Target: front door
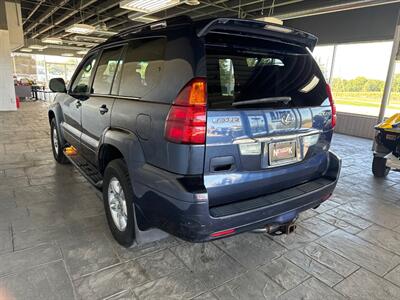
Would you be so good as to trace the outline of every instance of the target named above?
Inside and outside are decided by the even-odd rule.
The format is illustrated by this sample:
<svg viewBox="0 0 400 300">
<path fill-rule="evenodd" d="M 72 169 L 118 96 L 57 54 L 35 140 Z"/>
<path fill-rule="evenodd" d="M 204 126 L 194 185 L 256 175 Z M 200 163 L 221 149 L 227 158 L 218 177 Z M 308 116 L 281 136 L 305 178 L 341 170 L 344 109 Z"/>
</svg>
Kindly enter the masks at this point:
<svg viewBox="0 0 400 300">
<path fill-rule="evenodd" d="M 81 124 L 82 108 L 82 103 L 87 99 L 88 99 L 90 83 L 97 55 L 93 54 L 86 59 L 79 67 L 68 92 L 65 96 L 66 98 L 63 103 L 63 109 L 64 119 L 61 125 L 66 141 L 79 150 L 80 148 L 80 144 L 82 128 Z"/>
<path fill-rule="evenodd" d="M 66 95 L 67 99 L 63 103 L 63 111 L 64 119 L 61 123 L 61 127 L 63 131 L 63 135 L 68 144 L 73 146 L 78 149 L 80 145 L 81 131 L 81 101 L 67 94 Z"/>
<path fill-rule="evenodd" d="M 104 49 L 101 55 L 93 81 L 90 97 L 82 103 L 82 120 L 81 153 L 88 161 L 97 166 L 97 152 L 99 148 L 100 141 L 104 133 L 111 126 L 111 113 L 114 101 L 114 97 L 112 91 L 113 82 L 121 70 L 120 66 L 121 64 L 120 60 L 123 48 L 123 46 L 118 46 L 116 47 Z"/>
</svg>

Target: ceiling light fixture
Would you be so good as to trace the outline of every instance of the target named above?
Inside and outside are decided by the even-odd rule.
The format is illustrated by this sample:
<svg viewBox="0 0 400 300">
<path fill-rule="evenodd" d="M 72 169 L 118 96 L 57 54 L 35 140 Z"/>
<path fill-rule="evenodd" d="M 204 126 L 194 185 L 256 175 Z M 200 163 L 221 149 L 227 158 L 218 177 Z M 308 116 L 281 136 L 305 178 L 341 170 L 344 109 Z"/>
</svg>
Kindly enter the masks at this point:
<svg viewBox="0 0 400 300">
<path fill-rule="evenodd" d="M 79 55 L 86 55 L 88 52 L 88 50 L 82 50 L 75 52 Z"/>
<path fill-rule="evenodd" d="M 93 41 L 101 43 L 106 41 L 108 39 L 106 38 L 99 37 L 87 36 L 81 36 L 77 35 L 73 37 L 72 36 L 71 40 L 80 41 L 80 40 L 89 41 Z"/>
<path fill-rule="evenodd" d="M 96 30 L 93 32 L 100 35 L 111 36 L 115 35 L 119 32 L 108 31 L 100 30 Z"/>
<path fill-rule="evenodd" d="M 89 34 L 93 33 L 96 29 L 94 26 L 86 24 L 78 23 L 79 24 L 74 24 L 65 29 L 66 32 L 80 34 Z"/>
<path fill-rule="evenodd" d="M 37 44 L 33 44 L 29 46 L 30 49 L 39 50 L 43 50 L 47 48 L 47 46 Z"/>
<path fill-rule="evenodd" d="M 166 9 L 180 4 L 182 0 L 124 0 L 120 2 L 120 7 L 124 9 L 138 11 L 138 12 L 149 13 L 157 12 Z"/>
<path fill-rule="evenodd" d="M 148 16 L 137 16 L 137 13 L 132 13 L 128 15 L 128 17 L 130 20 L 139 22 L 144 23 L 149 23 L 159 21 L 160 19 L 156 17 Z"/>
<path fill-rule="evenodd" d="M 186 0 L 186 4 L 191 6 L 195 6 L 200 4 L 200 1 L 198 0 Z"/>
<path fill-rule="evenodd" d="M 23 52 L 32 52 L 33 50 L 29 48 L 21 48 L 20 51 Z"/>
<path fill-rule="evenodd" d="M 258 18 L 257 20 L 273 24 L 282 25 L 283 25 L 283 20 L 280 19 L 275 17 L 261 17 L 263 18 Z"/>
<path fill-rule="evenodd" d="M 72 57 L 75 55 L 72 53 L 62 53 L 61 56 L 66 57 Z"/>
<path fill-rule="evenodd" d="M 63 44 L 63 40 L 61 38 L 51 37 L 46 37 L 48 38 L 44 38 L 41 40 L 43 43 L 50 44 L 55 44 L 59 45 Z"/>
</svg>

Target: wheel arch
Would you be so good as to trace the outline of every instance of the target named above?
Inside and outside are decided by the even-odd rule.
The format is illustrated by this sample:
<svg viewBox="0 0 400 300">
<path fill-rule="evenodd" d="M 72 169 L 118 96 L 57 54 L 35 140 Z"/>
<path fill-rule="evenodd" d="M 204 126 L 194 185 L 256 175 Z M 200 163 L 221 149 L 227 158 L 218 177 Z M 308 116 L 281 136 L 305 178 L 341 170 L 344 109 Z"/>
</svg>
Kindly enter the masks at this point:
<svg viewBox="0 0 400 300">
<path fill-rule="evenodd" d="M 116 129 L 115 128 L 106 130 L 100 142 L 97 154 L 97 158 L 99 170 L 103 175 L 107 164 L 114 159 L 121 158 L 126 162 L 133 191 L 136 197 L 138 196 L 135 187 L 135 169 L 140 168 L 145 164 L 144 154 L 138 138 L 133 132 L 122 129 Z M 148 227 L 148 222 L 141 209 L 138 203 L 135 203 L 135 209 L 136 221 L 139 229 Z"/>
<path fill-rule="evenodd" d="M 99 168 L 102 174 L 103 173 L 108 163 L 112 160 L 118 158 L 124 159 L 128 166 L 129 174 L 134 175 L 130 173 L 136 168 L 142 166 L 145 162 L 144 156 L 140 142 L 137 136 L 133 132 L 122 129 L 117 129 L 113 128 L 107 130 L 103 133 L 97 153 L 97 159 Z"/>
<path fill-rule="evenodd" d="M 55 120 L 55 124 L 57 128 L 58 133 L 61 139 L 65 141 L 64 132 L 62 129 L 61 122 L 62 124 L 63 118 L 62 109 L 59 103 L 55 103 L 50 106 L 48 112 L 48 120 L 50 125 L 53 119 Z"/>
</svg>

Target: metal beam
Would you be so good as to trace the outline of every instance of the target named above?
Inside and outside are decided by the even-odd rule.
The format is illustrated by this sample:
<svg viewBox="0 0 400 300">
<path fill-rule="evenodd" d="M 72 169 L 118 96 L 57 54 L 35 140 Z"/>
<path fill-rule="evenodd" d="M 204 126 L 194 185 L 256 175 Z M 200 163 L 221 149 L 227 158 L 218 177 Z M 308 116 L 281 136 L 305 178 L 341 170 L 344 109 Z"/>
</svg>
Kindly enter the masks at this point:
<svg viewBox="0 0 400 300">
<path fill-rule="evenodd" d="M 79 4 L 79 6 L 76 6 L 74 10 L 60 18 L 61 19 L 57 19 L 54 23 L 54 26 L 49 26 L 42 29 L 32 36 L 32 38 L 35 38 L 44 33 L 54 28 L 55 25 L 58 25 L 67 20 L 71 17 L 80 12 L 80 10 L 81 10 L 92 4 L 96 2 L 96 0 L 84 0 L 86 1 L 81 1 Z"/>
<path fill-rule="evenodd" d="M 83 22 L 89 19 L 98 15 L 102 14 L 118 4 L 120 0 L 109 0 L 102 3 L 96 7 L 96 11 L 82 16 L 81 21 Z M 58 34 L 62 32 L 68 27 L 76 23 L 74 20 L 72 20 L 64 25 L 62 29 L 57 30 L 52 33 L 54 35 Z M 72 34 L 66 34 L 62 36 L 65 37 L 70 35 Z M 107 13 L 107 16 L 109 16 L 109 13 Z M 48 34 L 46 37 L 49 36 Z M 76 11 L 79 12 L 79 10 Z M 94 24 L 89 24 L 92 25 Z"/>
<path fill-rule="evenodd" d="M 24 30 L 24 34 L 26 35 L 36 28 L 39 25 L 47 19 L 59 9 L 66 4 L 69 0 L 62 0 L 57 3 L 57 6 L 53 7 L 49 7 L 38 19 L 27 28 Z"/>
<path fill-rule="evenodd" d="M 302 2 L 305 0 L 291 0 L 282 2 L 278 3 L 275 3 L 273 7 L 275 8 L 292 4 L 300 2 Z M 239 5 L 232 6 L 231 8 L 235 9 L 239 9 L 239 7 L 244 7 L 252 5 L 258 5 L 264 1 L 262 0 L 256 0 L 258 1 L 253 1 Z M 244 12 L 248 13 L 252 13 L 254 12 L 261 11 L 262 9 L 266 10 L 270 10 L 268 9 L 272 8 L 272 4 L 270 5 L 264 6 L 264 8 L 260 6 L 256 8 L 249 9 Z M 224 11 L 220 9 L 215 11 L 206 13 L 199 15 L 194 16 L 194 19 L 200 19 L 207 16 L 211 14 L 214 15 Z"/>
<path fill-rule="evenodd" d="M 382 122 L 384 119 L 387 105 L 389 101 L 395 69 L 396 63 L 396 58 L 398 54 L 399 50 L 400 38 L 400 11 L 399 9 L 398 16 L 393 42 L 392 50 L 386 80 L 382 99 L 381 103 L 379 116 L 378 119 L 378 123 Z"/>
<path fill-rule="evenodd" d="M 39 8 L 45 1 L 46 0 L 42 0 L 38 2 L 34 8 L 29 14 L 25 20 L 24 19 L 23 24 L 24 26 L 26 22 L 29 21 L 29 20 Z"/>
<path fill-rule="evenodd" d="M 310 6 L 307 8 L 297 9 L 292 11 L 284 12 L 275 11 L 274 16 L 285 20 L 296 18 L 305 17 L 322 14 L 326 14 L 349 10 L 364 8 L 368 7 L 388 4 L 400 2 L 400 0 L 354 0 L 352 1 L 344 1 L 344 3 L 335 3 L 335 1 L 318 1 L 318 5 L 305 3 L 304 4 Z"/>
</svg>

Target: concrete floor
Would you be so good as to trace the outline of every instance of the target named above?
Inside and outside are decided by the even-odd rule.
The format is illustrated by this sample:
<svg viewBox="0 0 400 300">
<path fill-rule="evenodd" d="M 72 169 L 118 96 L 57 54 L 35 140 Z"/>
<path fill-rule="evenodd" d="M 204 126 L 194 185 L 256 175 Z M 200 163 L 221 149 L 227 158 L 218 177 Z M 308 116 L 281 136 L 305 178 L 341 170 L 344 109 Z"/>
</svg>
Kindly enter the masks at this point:
<svg viewBox="0 0 400 300">
<path fill-rule="evenodd" d="M 1 296 L 7 294 L 19 299 L 190 299 L 344 299 L 400 299 L 400 200 L 399 173 L 391 173 L 386 180 L 375 180 L 371 174 L 371 141 L 339 135 L 334 137 L 333 149 L 343 157 L 342 176 L 334 196 L 317 210 L 311 210 L 302 214 L 296 234 L 273 238 L 267 235 L 248 233 L 202 245 L 185 243 L 172 237 L 143 247 L 126 250 L 120 247 L 113 240 L 105 223 L 102 204 L 93 190 L 72 166 L 57 165 L 53 160 L 50 148 L 46 107 L 40 103 L 25 103 L 18 112 L 0 114 L 0 299 L 14 299 Z"/>
</svg>

